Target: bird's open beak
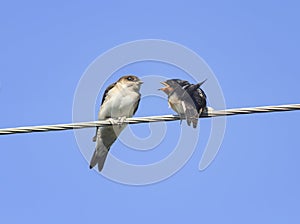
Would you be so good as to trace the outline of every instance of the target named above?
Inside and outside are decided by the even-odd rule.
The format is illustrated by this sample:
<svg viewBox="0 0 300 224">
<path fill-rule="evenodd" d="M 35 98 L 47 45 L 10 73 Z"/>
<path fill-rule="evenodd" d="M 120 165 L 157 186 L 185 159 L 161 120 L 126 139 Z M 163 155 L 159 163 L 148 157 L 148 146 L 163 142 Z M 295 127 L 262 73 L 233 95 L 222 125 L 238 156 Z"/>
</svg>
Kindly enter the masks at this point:
<svg viewBox="0 0 300 224">
<path fill-rule="evenodd" d="M 157 90 L 165 91 L 163 90 L 166 90 L 168 88 L 168 84 L 165 82 L 159 82 L 165 86 L 166 87 L 163 87 Z"/>
</svg>

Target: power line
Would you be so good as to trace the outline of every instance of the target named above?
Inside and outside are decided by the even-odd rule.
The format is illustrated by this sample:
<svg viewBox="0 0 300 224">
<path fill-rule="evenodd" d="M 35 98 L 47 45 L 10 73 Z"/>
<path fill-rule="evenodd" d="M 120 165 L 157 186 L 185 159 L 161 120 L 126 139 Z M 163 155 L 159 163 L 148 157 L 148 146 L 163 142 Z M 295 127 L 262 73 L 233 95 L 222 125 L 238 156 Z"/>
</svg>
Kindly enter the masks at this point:
<svg viewBox="0 0 300 224">
<path fill-rule="evenodd" d="M 0 129 L 0 135 L 4 135 L 22 133 L 38 132 L 59 131 L 73 129 L 89 128 L 93 127 L 111 125 L 118 124 L 118 119 L 108 119 L 108 120 L 85 122 L 74 123 L 66 124 L 46 125 L 40 126 L 33 126 L 12 128 L 8 128 Z M 223 110 L 209 110 L 206 114 L 200 116 L 204 118 L 210 117 L 227 116 L 245 114 L 263 113 L 274 112 L 280 112 L 287 111 L 300 110 L 300 104 L 291 104 L 287 105 L 267 106 L 258 107 L 244 108 L 239 108 Z M 161 116 L 153 116 L 141 117 L 127 118 L 122 122 L 126 124 L 133 124 L 155 122 L 180 120 L 179 115 L 163 115 Z"/>
</svg>

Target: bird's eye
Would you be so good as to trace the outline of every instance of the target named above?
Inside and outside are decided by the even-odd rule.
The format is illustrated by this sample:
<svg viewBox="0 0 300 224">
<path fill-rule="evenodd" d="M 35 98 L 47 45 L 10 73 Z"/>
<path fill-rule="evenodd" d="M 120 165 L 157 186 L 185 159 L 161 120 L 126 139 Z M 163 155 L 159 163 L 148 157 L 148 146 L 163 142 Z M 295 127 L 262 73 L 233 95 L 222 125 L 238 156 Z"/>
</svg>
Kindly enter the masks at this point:
<svg viewBox="0 0 300 224">
<path fill-rule="evenodd" d="M 133 81 L 133 77 L 130 76 L 128 77 L 127 78 L 128 81 Z"/>
</svg>

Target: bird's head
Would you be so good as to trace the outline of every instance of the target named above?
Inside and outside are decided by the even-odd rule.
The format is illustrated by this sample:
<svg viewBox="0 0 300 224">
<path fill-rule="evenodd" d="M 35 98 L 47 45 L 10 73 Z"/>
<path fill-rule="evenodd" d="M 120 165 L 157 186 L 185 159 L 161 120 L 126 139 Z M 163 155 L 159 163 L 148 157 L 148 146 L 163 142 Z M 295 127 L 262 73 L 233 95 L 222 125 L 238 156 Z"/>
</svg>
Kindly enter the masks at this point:
<svg viewBox="0 0 300 224">
<path fill-rule="evenodd" d="M 141 86 L 143 83 L 137 76 L 131 75 L 127 75 L 122 77 L 117 81 L 122 87 L 123 88 L 127 88 L 131 89 L 135 91 L 139 91 Z"/>
<path fill-rule="evenodd" d="M 160 90 L 164 92 L 168 95 L 174 91 L 175 89 L 180 88 L 181 88 L 186 85 L 190 83 L 189 82 L 184 80 L 176 79 L 169 79 L 171 80 L 167 80 L 160 83 L 164 85 L 165 86 L 159 89 Z"/>
</svg>

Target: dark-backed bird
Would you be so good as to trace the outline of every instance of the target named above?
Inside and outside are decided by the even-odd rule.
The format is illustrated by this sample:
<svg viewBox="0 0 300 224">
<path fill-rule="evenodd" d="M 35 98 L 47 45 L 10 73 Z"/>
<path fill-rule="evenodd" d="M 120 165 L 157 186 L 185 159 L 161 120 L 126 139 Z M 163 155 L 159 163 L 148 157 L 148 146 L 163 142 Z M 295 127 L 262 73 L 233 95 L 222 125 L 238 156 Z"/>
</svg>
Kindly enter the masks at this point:
<svg viewBox="0 0 300 224">
<path fill-rule="evenodd" d="M 96 129 L 96 134 L 93 139 L 93 141 L 96 141 L 96 148 L 94 153 L 90 162 L 90 169 L 91 169 L 98 164 L 98 169 L 100 172 L 103 168 L 105 160 L 112 145 L 116 140 L 122 131 L 126 126 L 126 124 L 122 124 L 122 120 L 133 116 L 137 110 L 140 100 L 141 95 L 139 91 L 142 83 L 143 83 L 139 78 L 133 75 L 128 75 L 122 77 L 116 82 L 107 87 L 104 93 L 100 109 L 98 116 L 98 120 L 103 120 L 111 118 L 118 119 L 120 120 L 120 123 L 116 125 L 107 126 Z"/>
<path fill-rule="evenodd" d="M 179 79 L 172 79 L 161 82 L 165 87 L 159 89 L 168 94 L 168 102 L 170 107 L 179 115 L 181 119 L 186 119 L 189 126 L 190 126 L 192 122 L 194 128 L 196 128 L 198 123 L 198 119 L 201 114 L 207 111 L 207 107 L 206 96 L 204 92 L 200 87 L 206 80 L 202 82 L 196 84 L 192 84 L 187 81 Z"/>
</svg>

